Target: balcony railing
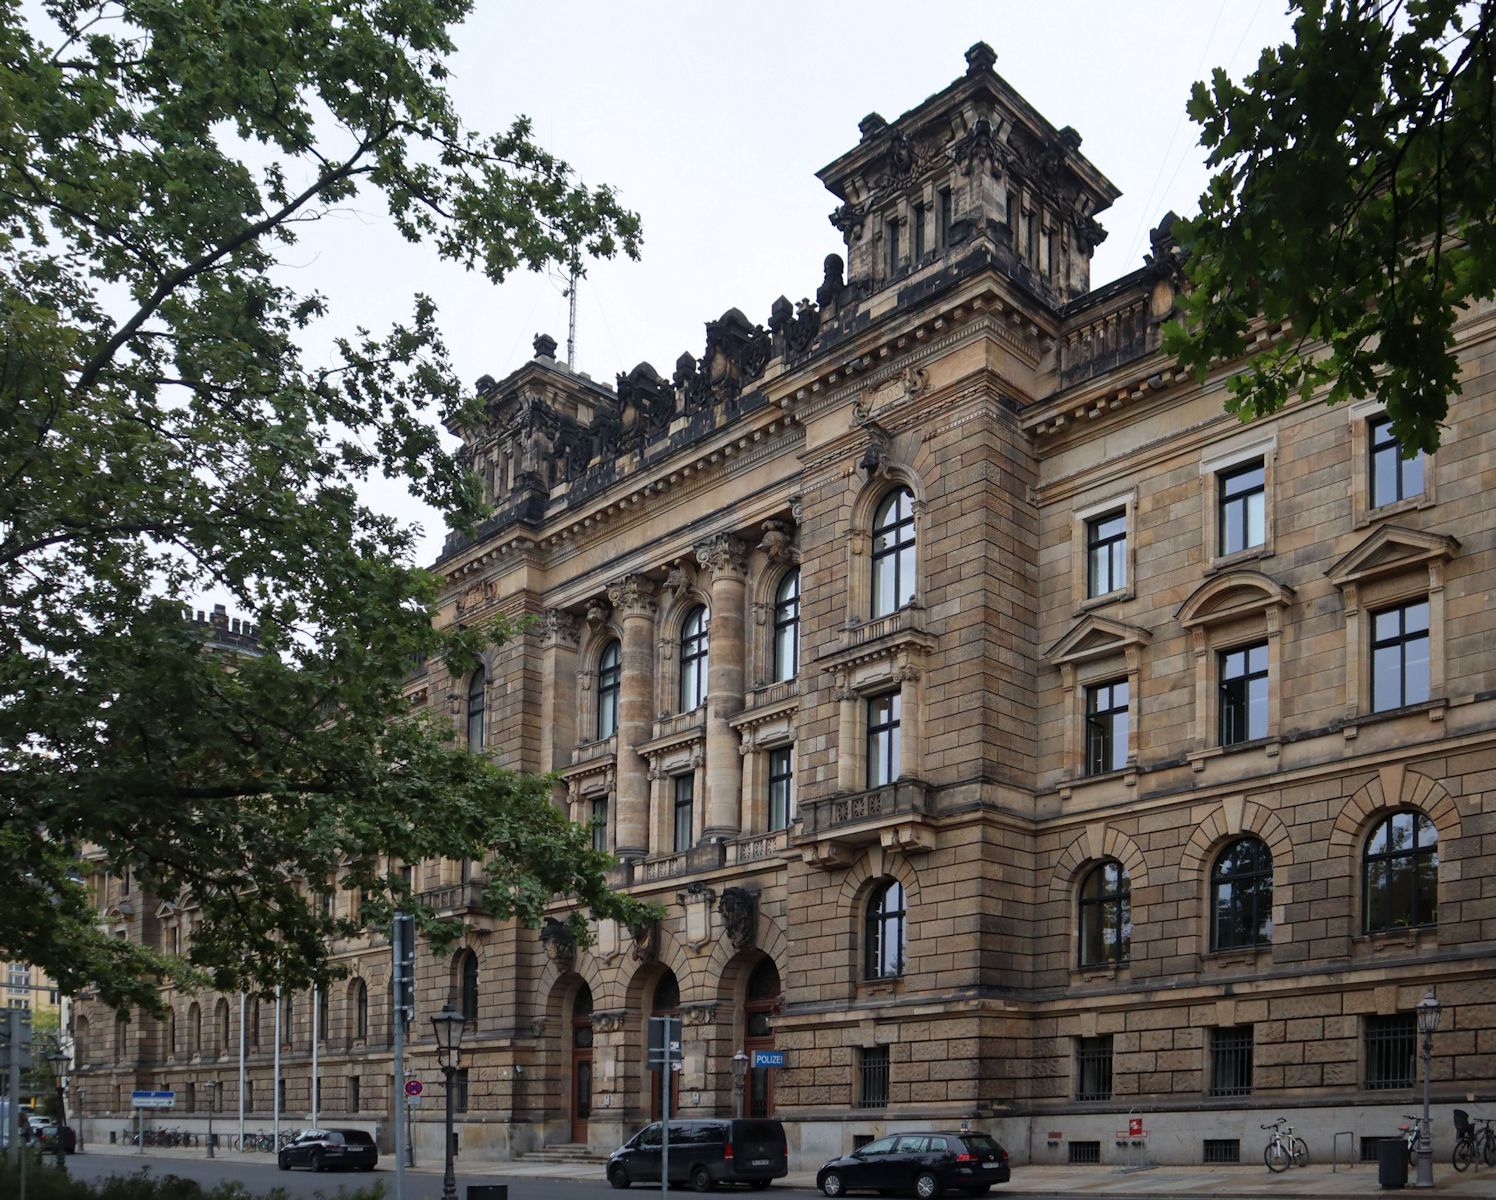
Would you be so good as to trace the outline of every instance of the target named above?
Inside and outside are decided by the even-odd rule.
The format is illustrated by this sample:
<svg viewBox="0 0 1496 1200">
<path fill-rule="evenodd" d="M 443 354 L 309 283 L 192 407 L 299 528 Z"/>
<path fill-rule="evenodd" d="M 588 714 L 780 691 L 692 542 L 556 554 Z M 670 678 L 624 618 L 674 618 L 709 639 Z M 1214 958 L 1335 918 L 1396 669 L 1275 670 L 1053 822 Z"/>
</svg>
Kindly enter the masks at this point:
<svg viewBox="0 0 1496 1200">
<path fill-rule="evenodd" d="M 704 704 L 695 709 L 661 718 L 653 724 L 652 740 L 670 737 L 704 728 L 706 719 L 706 709 Z"/>
<path fill-rule="evenodd" d="M 483 904 L 483 884 L 470 881 L 423 890 L 414 898 L 429 907 L 440 916 L 449 916 L 467 913 L 482 913 L 486 911 Z"/>
<path fill-rule="evenodd" d="M 732 864 L 745 864 L 774 858 L 785 852 L 788 847 L 788 830 L 781 829 L 775 831 L 743 837 L 727 845 L 727 863 Z"/>
<path fill-rule="evenodd" d="M 745 711 L 760 708 L 767 708 L 795 698 L 798 693 L 798 680 L 793 678 L 788 680 L 770 684 L 750 690 L 745 697 Z"/>
<path fill-rule="evenodd" d="M 617 751 L 617 736 L 613 735 L 607 738 L 599 739 L 576 746 L 573 750 L 571 756 L 572 765 L 579 765 L 615 756 Z"/>
<path fill-rule="evenodd" d="M 841 827 L 852 826 L 911 815 L 924 816 L 927 805 L 927 790 L 924 784 L 914 780 L 902 780 L 893 784 L 871 790 L 807 802 L 802 808 L 804 834 L 817 834 L 835 830 Z"/>
<path fill-rule="evenodd" d="M 851 649 L 877 641 L 897 633 L 908 631 L 922 632 L 924 628 L 922 608 L 904 607 L 886 616 L 846 629 L 842 648 Z"/>
</svg>

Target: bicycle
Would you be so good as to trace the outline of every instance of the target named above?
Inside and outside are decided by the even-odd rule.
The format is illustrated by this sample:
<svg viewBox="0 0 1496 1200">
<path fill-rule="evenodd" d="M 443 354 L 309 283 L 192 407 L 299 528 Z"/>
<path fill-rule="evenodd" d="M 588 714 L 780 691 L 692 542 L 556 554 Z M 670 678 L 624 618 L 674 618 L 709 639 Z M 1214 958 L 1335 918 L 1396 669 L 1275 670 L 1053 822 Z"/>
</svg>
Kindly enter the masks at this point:
<svg viewBox="0 0 1496 1200">
<path fill-rule="evenodd" d="M 1422 1127 L 1422 1117 L 1415 1114 L 1403 1114 L 1405 1120 L 1408 1124 L 1400 1125 L 1399 1130 L 1406 1142 L 1408 1163 L 1411 1168 L 1417 1165 L 1421 1131 Z"/>
<path fill-rule="evenodd" d="M 1287 1124 L 1286 1118 L 1279 1118 L 1270 1124 L 1264 1124 L 1259 1127 L 1269 1132 L 1269 1138 L 1264 1150 L 1264 1162 L 1271 1173 L 1280 1173 L 1287 1170 L 1289 1166 L 1307 1167 L 1309 1159 L 1307 1146 L 1303 1139 L 1294 1135 L 1292 1126 Z"/>
<path fill-rule="evenodd" d="M 1453 1153 L 1452 1161 L 1456 1171 L 1464 1172 L 1478 1157 L 1488 1166 L 1496 1166 L 1496 1130 L 1491 1119 L 1472 1119 L 1466 1110 L 1456 1109 L 1453 1114 L 1457 1133 L 1457 1140 Z"/>
</svg>

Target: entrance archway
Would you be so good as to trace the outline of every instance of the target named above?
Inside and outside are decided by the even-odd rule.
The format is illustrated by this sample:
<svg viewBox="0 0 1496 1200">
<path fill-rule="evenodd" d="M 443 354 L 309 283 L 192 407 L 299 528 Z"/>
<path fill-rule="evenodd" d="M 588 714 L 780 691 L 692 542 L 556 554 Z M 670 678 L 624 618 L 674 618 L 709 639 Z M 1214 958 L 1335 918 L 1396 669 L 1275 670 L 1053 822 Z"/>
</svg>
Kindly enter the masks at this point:
<svg viewBox="0 0 1496 1200">
<path fill-rule="evenodd" d="M 781 986 L 780 977 L 773 959 L 765 957 L 754 969 L 748 980 L 744 1006 L 744 1024 L 742 1044 L 751 1061 L 755 1050 L 771 1050 L 775 1048 L 774 1019 L 780 1006 Z M 744 1078 L 743 1115 L 750 1117 L 770 1117 L 774 1111 L 774 1068 L 751 1066 Z"/>
<path fill-rule="evenodd" d="M 590 1116 L 593 1074 L 593 1028 L 592 1024 L 593 1000 L 590 988 L 583 981 L 573 1000 L 570 1024 L 571 1063 L 571 1106 L 570 1139 L 572 1143 L 586 1143 L 588 1139 L 588 1123 Z"/>
<path fill-rule="evenodd" d="M 678 981 L 673 971 L 667 968 L 655 985 L 651 1000 L 650 1013 L 652 1017 L 680 1015 L 680 994 Z M 650 1067 L 647 1074 L 650 1095 L 649 1106 L 651 1120 L 660 1120 L 664 1115 L 661 1111 L 662 1085 L 658 1067 Z M 672 1072 L 670 1086 L 670 1111 L 672 1115 L 679 1110 L 680 1072 Z"/>
</svg>

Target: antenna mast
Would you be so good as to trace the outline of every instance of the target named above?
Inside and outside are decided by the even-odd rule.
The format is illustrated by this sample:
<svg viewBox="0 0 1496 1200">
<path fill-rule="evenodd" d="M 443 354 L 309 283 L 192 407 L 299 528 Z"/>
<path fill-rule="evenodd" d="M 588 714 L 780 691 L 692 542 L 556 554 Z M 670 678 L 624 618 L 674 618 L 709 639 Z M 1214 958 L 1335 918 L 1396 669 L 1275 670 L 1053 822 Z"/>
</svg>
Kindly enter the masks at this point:
<svg viewBox="0 0 1496 1200">
<path fill-rule="evenodd" d="M 577 274 L 574 268 L 570 275 L 568 287 L 566 293 L 569 299 L 569 318 L 567 348 L 567 366 L 569 370 L 574 369 L 575 354 L 576 321 L 577 303 L 576 294 Z"/>
</svg>

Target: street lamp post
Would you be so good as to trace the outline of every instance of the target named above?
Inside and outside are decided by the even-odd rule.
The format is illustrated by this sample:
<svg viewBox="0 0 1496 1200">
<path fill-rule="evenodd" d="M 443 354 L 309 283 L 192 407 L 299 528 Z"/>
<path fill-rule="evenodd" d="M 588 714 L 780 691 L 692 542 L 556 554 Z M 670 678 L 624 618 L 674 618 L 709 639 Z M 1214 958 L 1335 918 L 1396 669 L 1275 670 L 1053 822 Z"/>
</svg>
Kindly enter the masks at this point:
<svg viewBox="0 0 1496 1200">
<path fill-rule="evenodd" d="M 445 1122 L 445 1163 L 442 1190 L 442 1200 L 456 1200 L 453 1145 L 454 1109 L 454 1080 L 457 1070 L 457 1061 L 465 1028 L 465 1018 L 447 1003 L 442 1010 L 431 1018 L 435 1033 L 440 1066 L 445 1082 L 446 1101 Z"/>
<path fill-rule="evenodd" d="M 215 1079 L 211 1079 L 206 1082 L 208 1097 L 208 1120 L 206 1157 L 210 1159 L 215 1157 L 213 1122 L 216 1095 L 219 1082 Z"/>
<path fill-rule="evenodd" d="M 744 1083 L 749 1066 L 749 1057 L 741 1046 L 732 1058 L 732 1072 L 735 1083 L 736 1107 L 736 1115 L 740 1118 L 744 1116 L 745 1108 L 745 1092 Z"/>
<path fill-rule="evenodd" d="M 75 1088 L 75 1114 L 77 1125 L 76 1133 L 77 1137 L 75 1150 L 81 1153 L 84 1149 L 84 1126 L 85 1122 L 84 1099 L 84 1088 L 80 1085 Z"/>
<path fill-rule="evenodd" d="M 1419 1142 L 1415 1187 L 1421 1189 L 1433 1189 L 1430 1101 L 1430 1064 L 1433 1033 L 1438 1029 L 1442 1009 L 1431 985 L 1425 996 L 1416 1006 L 1417 1026 L 1422 1036 L 1423 1088 L 1423 1110 Z"/>
<path fill-rule="evenodd" d="M 57 1112 L 57 1133 L 54 1147 L 57 1169 L 65 1169 L 66 1137 L 66 1114 L 64 1100 L 64 1091 L 67 1075 L 68 1057 L 60 1047 L 45 1055 L 52 1072 L 56 1092 Z"/>
</svg>

